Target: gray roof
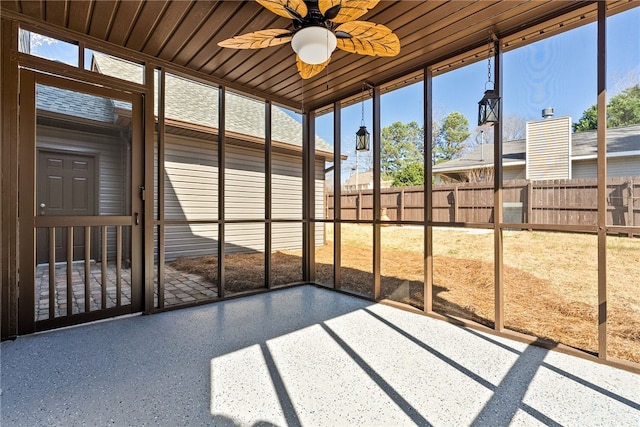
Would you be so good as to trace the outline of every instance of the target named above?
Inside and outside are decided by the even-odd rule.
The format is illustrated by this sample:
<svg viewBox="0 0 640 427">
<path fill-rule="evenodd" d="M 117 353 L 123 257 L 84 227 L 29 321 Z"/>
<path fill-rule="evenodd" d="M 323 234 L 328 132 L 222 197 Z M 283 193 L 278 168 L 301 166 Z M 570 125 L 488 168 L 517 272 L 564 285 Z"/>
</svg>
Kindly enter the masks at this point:
<svg viewBox="0 0 640 427">
<path fill-rule="evenodd" d="M 218 97 L 219 91 L 213 86 L 204 84 L 167 73 L 165 79 L 165 118 L 178 121 L 214 128 L 218 128 Z M 265 134 L 264 103 L 251 98 L 230 92 L 226 92 L 226 131 L 262 138 Z M 302 124 L 275 105 L 272 109 L 272 140 L 298 146 L 302 146 Z M 98 71 L 110 75 L 133 81 L 139 80 L 140 70 L 139 65 L 103 54 L 94 53 L 94 64 Z M 316 149 L 329 152 L 333 151 L 332 147 L 323 139 L 316 135 Z"/>
<path fill-rule="evenodd" d="M 482 146 L 478 146 L 470 153 L 464 156 L 434 165 L 433 172 L 439 171 L 465 169 L 493 166 L 494 144 L 487 143 Z M 519 140 L 515 141 L 503 142 L 503 164 L 507 165 L 510 163 L 524 163 L 525 159 L 525 140 Z"/>
<path fill-rule="evenodd" d="M 462 157 L 438 164 L 433 167 L 434 172 L 485 167 L 493 165 L 494 144 L 484 144 L 483 147 L 478 146 L 470 153 Z M 640 152 L 640 125 L 607 129 L 607 153 Z M 597 155 L 597 130 L 572 133 L 572 158 Z M 503 163 L 506 167 L 510 164 L 524 163 L 526 159 L 526 139 L 507 141 L 503 143 Z"/>
<path fill-rule="evenodd" d="M 352 175 L 345 181 L 344 186 L 347 187 L 352 186 L 356 186 L 357 181 L 358 186 L 367 184 L 373 184 L 374 179 L 373 176 L 373 170 L 369 170 L 367 171 L 359 172 Z M 381 180 L 382 188 L 388 187 L 392 184 L 393 180 Z"/>
<path fill-rule="evenodd" d="M 36 84 L 36 103 L 38 109 L 55 113 L 108 123 L 114 123 L 114 105 L 110 99 L 44 85 Z"/>
<path fill-rule="evenodd" d="M 356 182 L 360 185 L 368 184 L 373 182 L 373 170 L 361 172 L 356 173 L 351 176 L 345 181 L 344 186 L 355 186 Z"/>
<path fill-rule="evenodd" d="M 607 149 L 607 153 L 617 153 L 635 151 L 640 151 L 640 125 L 631 126 L 616 128 L 610 128 L 606 130 Z M 572 133 L 572 157 L 591 155 L 597 155 L 597 130 Z"/>
</svg>

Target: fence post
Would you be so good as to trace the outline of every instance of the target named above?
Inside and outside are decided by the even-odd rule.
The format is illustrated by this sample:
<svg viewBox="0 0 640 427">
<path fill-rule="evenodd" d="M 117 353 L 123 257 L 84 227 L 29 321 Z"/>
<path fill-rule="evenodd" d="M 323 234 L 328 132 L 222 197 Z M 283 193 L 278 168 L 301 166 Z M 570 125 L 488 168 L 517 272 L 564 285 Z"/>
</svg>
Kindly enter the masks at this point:
<svg viewBox="0 0 640 427">
<path fill-rule="evenodd" d="M 399 194 L 400 199 L 399 201 L 398 218 L 396 218 L 400 221 L 404 221 L 405 198 L 405 192 L 404 188 L 401 188 L 401 190 Z"/>
<path fill-rule="evenodd" d="M 455 185 L 454 190 L 454 201 L 453 199 L 454 207 L 454 222 L 459 222 L 458 216 L 459 218 L 458 205 L 458 185 Z"/>
<path fill-rule="evenodd" d="M 634 185 L 633 178 L 629 178 L 629 180 L 627 183 L 629 189 L 628 194 L 629 194 L 628 201 L 627 206 L 628 204 L 628 218 L 627 225 L 633 227 L 635 222 L 634 213 Z M 633 237 L 633 233 L 629 233 L 628 237 Z"/>
<path fill-rule="evenodd" d="M 361 192 L 358 192 L 356 198 L 356 220 L 359 221 L 360 221 L 361 218 L 362 200 L 361 196 Z"/>
<path fill-rule="evenodd" d="M 533 209 L 533 185 L 531 181 L 527 182 L 526 192 L 527 214 L 527 223 L 530 224 L 532 223 Z M 529 229 L 530 232 L 533 229 Z"/>
</svg>

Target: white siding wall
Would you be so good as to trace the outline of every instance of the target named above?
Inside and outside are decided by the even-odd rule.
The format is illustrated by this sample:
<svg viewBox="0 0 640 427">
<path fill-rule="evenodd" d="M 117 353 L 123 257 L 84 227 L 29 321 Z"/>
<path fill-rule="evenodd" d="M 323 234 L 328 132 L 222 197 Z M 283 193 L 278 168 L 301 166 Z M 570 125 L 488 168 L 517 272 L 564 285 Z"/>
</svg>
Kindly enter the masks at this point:
<svg viewBox="0 0 640 427">
<path fill-rule="evenodd" d="M 170 220 L 217 220 L 218 166 L 216 143 L 182 136 L 167 135 L 165 154 L 165 219 Z M 229 145 L 226 149 L 225 190 L 225 212 L 227 220 L 236 219 L 256 220 L 256 223 L 226 224 L 226 251 L 230 253 L 239 252 L 264 251 L 265 226 L 264 222 L 265 184 L 264 151 Z M 274 219 L 302 220 L 302 160 L 300 156 L 272 153 L 272 210 Z M 198 256 L 217 255 L 217 224 L 185 224 L 181 225 L 168 225 L 165 229 L 165 259 L 170 262 L 181 256 L 194 257 Z M 273 223 L 272 228 L 272 250 L 302 249 L 302 223 Z M 321 219 L 324 211 L 324 160 L 316 162 L 316 217 Z M 324 236 L 324 228 L 322 223 L 316 225 L 316 234 Z"/>
<path fill-rule="evenodd" d="M 596 160 L 583 160 L 581 161 L 574 161 L 572 165 L 572 178 L 574 179 L 593 178 L 597 177 L 596 164 Z"/>
<path fill-rule="evenodd" d="M 265 168 L 264 151 L 235 146 L 227 146 L 225 164 L 225 211 L 226 219 L 242 219 L 265 220 Z"/>
<path fill-rule="evenodd" d="M 302 178 L 302 156 L 292 156 L 281 154 L 274 154 L 272 157 L 272 213 L 273 219 L 302 219 L 302 197 L 303 193 Z"/>
<path fill-rule="evenodd" d="M 536 122 L 526 122 L 526 152 L 527 166 L 526 178 L 532 180 L 571 179 L 571 166 L 570 162 L 571 150 L 571 117 L 560 117 Z"/>
<path fill-rule="evenodd" d="M 637 156 L 615 157 L 607 159 L 607 177 L 617 177 L 640 176 L 640 155 Z M 572 166 L 574 179 L 590 178 L 597 178 L 597 163 L 596 159 L 590 159 L 588 160 L 584 160 L 574 161 Z"/>
<path fill-rule="evenodd" d="M 216 220 L 218 216 L 218 171 L 217 144 L 211 141 L 207 141 L 180 136 L 168 135 L 165 142 L 165 193 L 165 220 Z"/>
<path fill-rule="evenodd" d="M 217 144 L 212 140 L 206 140 L 167 134 L 165 142 L 165 172 L 164 176 L 165 220 L 185 220 L 189 221 L 202 220 L 218 220 L 218 167 Z M 170 262 L 181 256 L 209 256 L 217 254 L 218 224 L 181 224 L 179 225 L 166 225 L 165 230 L 165 259 Z"/>
<path fill-rule="evenodd" d="M 607 177 L 617 177 L 640 176 L 640 155 L 636 156 L 620 157 L 609 158 L 607 161 Z"/>
<path fill-rule="evenodd" d="M 503 170 L 503 180 L 508 181 L 506 180 L 510 180 L 525 179 L 526 174 L 525 167 L 523 164 L 523 166 L 509 167 L 505 167 Z"/>
<path fill-rule="evenodd" d="M 302 205 L 303 190 L 302 181 L 302 156 L 297 156 L 274 153 L 272 157 L 272 219 L 289 219 L 302 220 L 303 216 Z M 302 249 L 302 223 L 272 223 L 272 250 L 297 250 Z"/>
</svg>

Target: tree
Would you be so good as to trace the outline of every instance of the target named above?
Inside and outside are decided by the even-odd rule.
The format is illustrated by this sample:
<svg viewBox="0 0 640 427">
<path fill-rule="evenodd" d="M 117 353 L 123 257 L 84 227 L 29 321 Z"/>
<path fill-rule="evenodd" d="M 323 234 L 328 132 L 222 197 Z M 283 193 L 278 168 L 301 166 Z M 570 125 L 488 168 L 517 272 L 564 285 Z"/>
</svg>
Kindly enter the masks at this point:
<svg viewBox="0 0 640 427">
<path fill-rule="evenodd" d="M 612 97 L 607 108 L 608 122 L 608 127 L 619 127 L 640 124 L 640 84 L 628 88 L 620 93 L 619 95 Z"/>
<path fill-rule="evenodd" d="M 607 107 L 607 127 L 612 128 L 640 124 L 640 85 L 636 85 L 627 88 L 617 95 L 612 97 Z M 573 126 L 574 133 L 589 130 L 597 129 L 597 105 L 593 105 L 584 111 L 582 117 Z"/>
<path fill-rule="evenodd" d="M 526 121 L 523 116 L 516 114 L 506 114 L 502 122 L 502 130 L 503 142 L 519 140 L 525 139 L 526 129 Z M 475 128 L 473 136 L 471 139 L 472 143 L 467 147 L 470 151 L 482 143 L 485 144 L 494 144 L 494 126 L 487 125 L 483 125 Z"/>
<path fill-rule="evenodd" d="M 421 162 L 414 162 L 405 165 L 405 166 L 394 174 L 393 180 L 392 187 L 417 186 L 424 184 L 424 164 Z"/>
<path fill-rule="evenodd" d="M 423 152 L 424 146 L 423 142 L 424 134 L 422 127 L 417 122 L 413 121 L 407 124 L 400 122 L 395 122 L 381 130 L 381 174 L 384 179 L 394 179 L 395 174 L 409 164 L 423 162 Z"/>
<path fill-rule="evenodd" d="M 439 163 L 445 161 L 453 159 L 460 156 L 466 147 L 465 141 L 469 138 L 470 134 L 469 129 L 469 123 L 465 116 L 458 112 L 453 112 L 444 118 L 440 126 L 440 130 L 435 141 L 435 145 L 433 151 L 435 163 Z"/>
<path fill-rule="evenodd" d="M 503 119 L 502 130 L 502 136 L 503 141 L 513 141 L 518 140 L 525 139 L 526 133 L 526 121 L 524 117 L 520 115 L 516 114 L 506 114 Z"/>
<path fill-rule="evenodd" d="M 582 116 L 577 123 L 573 123 L 573 132 L 580 132 L 588 130 L 597 129 L 597 108 L 595 104 L 583 112 Z"/>
</svg>

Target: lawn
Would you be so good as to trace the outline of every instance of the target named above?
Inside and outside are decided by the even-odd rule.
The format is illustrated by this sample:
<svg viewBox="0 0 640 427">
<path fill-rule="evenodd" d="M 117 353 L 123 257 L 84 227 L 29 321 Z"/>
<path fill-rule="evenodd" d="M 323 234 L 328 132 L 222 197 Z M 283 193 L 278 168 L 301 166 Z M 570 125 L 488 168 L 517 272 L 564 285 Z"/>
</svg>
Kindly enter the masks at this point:
<svg viewBox="0 0 640 427">
<path fill-rule="evenodd" d="M 593 235 L 545 232 L 507 231 L 503 234 L 504 246 L 505 328 L 547 339 L 591 352 L 597 353 L 597 237 Z M 434 289 L 433 309 L 439 313 L 461 317 L 492 327 L 494 323 L 494 236 L 491 230 L 434 229 L 433 237 Z M 608 309 L 608 356 L 640 363 L 640 238 L 608 237 L 607 244 Z M 415 227 L 381 227 L 381 296 L 421 308 L 423 304 L 423 229 Z M 366 295 L 373 294 L 372 253 L 373 230 L 371 225 L 342 224 L 342 289 Z M 264 286 L 264 254 L 233 254 L 226 258 L 226 289 L 235 292 Z M 279 284 L 301 280 L 301 251 L 276 251 L 272 257 L 272 282 Z M 333 283 L 333 236 L 328 226 L 325 245 L 316 248 L 316 281 L 327 284 Z M 206 275 L 215 282 L 215 257 L 178 260 L 174 267 Z"/>
</svg>

